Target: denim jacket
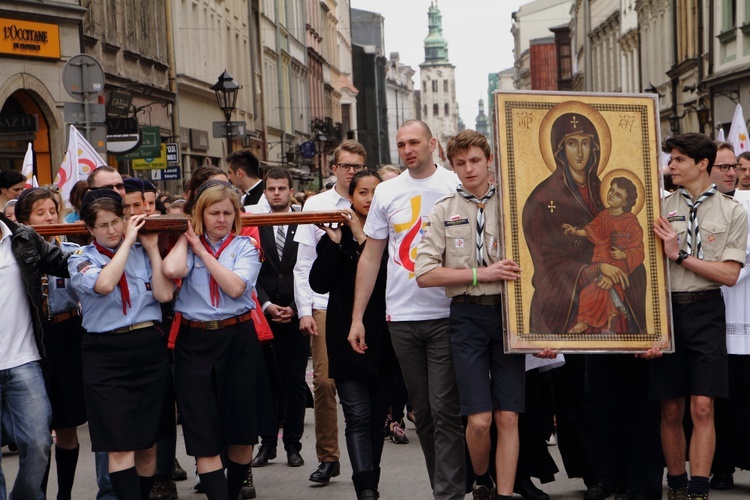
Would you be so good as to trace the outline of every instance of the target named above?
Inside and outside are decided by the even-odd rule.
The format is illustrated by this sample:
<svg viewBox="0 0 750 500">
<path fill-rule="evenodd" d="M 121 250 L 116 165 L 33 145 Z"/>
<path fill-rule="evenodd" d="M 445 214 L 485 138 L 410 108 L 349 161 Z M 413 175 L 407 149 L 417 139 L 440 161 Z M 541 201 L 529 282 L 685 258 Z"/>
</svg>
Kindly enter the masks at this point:
<svg viewBox="0 0 750 500">
<path fill-rule="evenodd" d="M 12 252 L 20 267 L 32 314 L 35 339 L 40 355 L 44 357 L 45 353 L 42 341 L 43 335 L 43 322 L 42 305 L 43 301 L 42 284 L 42 274 L 50 274 L 60 277 L 69 277 L 67 266 L 68 254 L 55 245 L 48 242 L 28 226 L 20 225 L 13 222 L 0 213 L 0 220 L 12 231 L 11 242 Z"/>
</svg>

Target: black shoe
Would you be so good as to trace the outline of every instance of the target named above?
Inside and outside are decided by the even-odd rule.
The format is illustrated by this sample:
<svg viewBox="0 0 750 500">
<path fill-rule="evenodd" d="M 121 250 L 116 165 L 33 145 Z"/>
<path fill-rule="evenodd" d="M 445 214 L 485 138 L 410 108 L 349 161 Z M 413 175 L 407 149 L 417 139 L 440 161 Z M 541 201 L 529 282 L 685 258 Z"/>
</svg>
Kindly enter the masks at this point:
<svg viewBox="0 0 750 500">
<path fill-rule="evenodd" d="M 309 480 L 316 483 L 327 484 L 330 482 L 331 477 L 337 477 L 340 473 L 340 464 L 338 460 L 334 462 L 321 462 L 316 470 L 310 476 Z"/>
<path fill-rule="evenodd" d="M 304 465 L 304 460 L 299 452 L 294 450 L 292 450 L 287 452 L 287 462 L 290 467 L 298 467 Z"/>
<path fill-rule="evenodd" d="M 182 481 L 187 480 L 187 473 L 180 465 L 176 458 L 175 460 L 174 471 L 173 470 L 172 479 L 174 481 Z"/>
<path fill-rule="evenodd" d="M 550 496 L 540 489 L 536 487 L 530 478 L 523 478 L 515 482 L 513 491 L 522 496 L 526 500 L 549 500 Z"/>
<path fill-rule="evenodd" d="M 734 488 L 733 473 L 727 474 L 714 474 L 710 481 L 710 488 L 716 490 L 729 490 Z"/>
<path fill-rule="evenodd" d="M 275 459 L 277 456 L 276 448 L 269 447 L 261 445 L 259 450 L 256 456 L 251 463 L 252 467 L 262 467 L 268 464 L 269 460 Z"/>
<path fill-rule="evenodd" d="M 240 498 L 244 500 L 247 499 L 252 499 L 256 498 L 256 489 L 254 485 L 252 471 L 252 467 L 248 469 L 247 476 L 243 482 L 240 492 Z"/>
<path fill-rule="evenodd" d="M 379 496 L 377 492 L 373 490 L 369 489 L 367 489 L 360 492 L 357 497 L 357 500 L 377 500 Z"/>
<path fill-rule="evenodd" d="M 603 500 L 608 497 L 612 494 L 612 488 L 610 485 L 603 483 L 597 483 L 588 488 L 588 489 L 584 494 L 584 500 Z"/>
<path fill-rule="evenodd" d="M 174 500 L 178 499 L 178 494 L 175 483 L 168 478 L 160 477 L 156 477 L 154 484 L 149 496 L 149 500 Z"/>
</svg>

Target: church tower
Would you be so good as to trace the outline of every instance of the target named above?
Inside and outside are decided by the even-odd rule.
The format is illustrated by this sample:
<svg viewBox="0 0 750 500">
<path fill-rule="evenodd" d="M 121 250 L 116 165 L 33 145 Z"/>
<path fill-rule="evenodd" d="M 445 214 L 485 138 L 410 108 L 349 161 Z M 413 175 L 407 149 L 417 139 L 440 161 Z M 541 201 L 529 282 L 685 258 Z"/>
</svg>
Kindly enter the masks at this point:
<svg viewBox="0 0 750 500">
<path fill-rule="evenodd" d="M 475 130 L 483 135 L 491 142 L 491 136 L 490 138 L 491 130 L 489 120 L 485 112 L 484 105 L 484 101 L 481 97 L 478 102 L 479 110 L 475 123 Z"/>
<path fill-rule="evenodd" d="M 437 0 L 433 0 L 428 11 L 428 22 L 429 32 L 424 42 L 425 52 L 425 60 L 420 66 L 422 112 L 422 119 L 430 128 L 439 145 L 435 152 L 435 162 L 450 168 L 444 153 L 449 137 L 458 133 L 459 120 L 458 105 L 456 100 L 455 77 L 455 67 L 448 60 L 448 43 L 442 33 L 442 16 L 437 4 Z"/>
</svg>

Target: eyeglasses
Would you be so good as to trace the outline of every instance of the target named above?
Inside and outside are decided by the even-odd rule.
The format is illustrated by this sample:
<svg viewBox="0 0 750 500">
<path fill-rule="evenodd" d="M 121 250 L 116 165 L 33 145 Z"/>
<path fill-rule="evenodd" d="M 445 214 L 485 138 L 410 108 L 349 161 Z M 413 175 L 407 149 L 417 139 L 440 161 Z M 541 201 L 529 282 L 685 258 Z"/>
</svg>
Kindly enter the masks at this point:
<svg viewBox="0 0 750 500">
<path fill-rule="evenodd" d="M 341 169 L 347 171 L 352 170 L 352 169 L 356 172 L 361 170 L 365 168 L 365 164 L 338 163 L 336 166 Z"/>
<path fill-rule="evenodd" d="M 123 218 L 118 218 L 108 223 L 104 223 L 100 224 L 94 226 L 94 229 L 105 231 L 107 231 L 111 228 L 116 228 L 123 223 Z"/>
<path fill-rule="evenodd" d="M 735 164 L 717 164 L 713 167 L 718 168 L 721 172 L 727 172 L 731 169 L 735 170 L 736 171 L 740 166 L 741 165 L 739 163 Z"/>
<path fill-rule="evenodd" d="M 125 187 L 124 183 L 120 183 L 116 184 L 112 184 L 96 187 L 92 187 L 89 189 L 93 191 L 98 190 L 104 189 L 117 190 L 123 190 Z"/>
</svg>

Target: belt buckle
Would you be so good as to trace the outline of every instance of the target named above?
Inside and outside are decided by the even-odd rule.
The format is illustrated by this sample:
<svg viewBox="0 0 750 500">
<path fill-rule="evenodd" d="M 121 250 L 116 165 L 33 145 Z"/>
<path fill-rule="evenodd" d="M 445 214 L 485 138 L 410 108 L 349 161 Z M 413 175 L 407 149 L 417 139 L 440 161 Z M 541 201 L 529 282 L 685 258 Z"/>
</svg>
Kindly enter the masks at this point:
<svg viewBox="0 0 750 500">
<path fill-rule="evenodd" d="M 221 328 L 223 323 L 221 320 L 213 320 L 209 321 L 205 321 L 203 326 L 205 331 L 206 330 L 217 330 Z"/>
</svg>

